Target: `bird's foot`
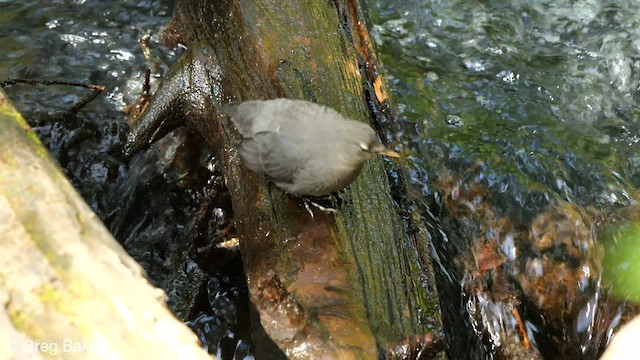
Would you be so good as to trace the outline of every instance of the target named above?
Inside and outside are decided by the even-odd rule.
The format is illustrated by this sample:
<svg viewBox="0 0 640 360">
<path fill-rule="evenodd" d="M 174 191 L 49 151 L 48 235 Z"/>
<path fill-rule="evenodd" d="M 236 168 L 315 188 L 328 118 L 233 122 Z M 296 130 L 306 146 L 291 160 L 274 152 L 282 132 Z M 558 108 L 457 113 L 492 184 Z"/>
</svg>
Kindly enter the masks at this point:
<svg viewBox="0 0 640 360">
<path fill-rule="evenodd" d="M 323 206 L 318 203 L 304 197 L 302 198 L 305 208 L 310 215 L 312 219 L 314 218 L 314 214 L 309 205 L 312 205 L 318 209 L 326 213 L 326 214 L 330 214 L 337 213 L 337 210 L 333 208 Z"/>
</svg>

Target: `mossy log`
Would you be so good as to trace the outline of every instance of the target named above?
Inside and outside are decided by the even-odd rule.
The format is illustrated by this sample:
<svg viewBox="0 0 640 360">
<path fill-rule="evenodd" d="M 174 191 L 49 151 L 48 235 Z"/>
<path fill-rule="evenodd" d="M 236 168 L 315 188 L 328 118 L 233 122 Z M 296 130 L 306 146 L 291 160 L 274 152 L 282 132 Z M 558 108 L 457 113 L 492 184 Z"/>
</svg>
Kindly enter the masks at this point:
<svg viewBox="0 0 640 360">
<path fill-rule="evenodd" d="M 72 186 L 30 128 L 0 90 L 0 246 L 0 355 L 0 359 L 51 358 L 78 359 L 140 359 L 144 358 L 167 359 L 205 359 L 210 358 L 198 345 L 195 335 L 172 315 L 164 305 L 162 291 L 153 287 L 147 282 L 139 265 L 128 256 Z"/>
<path fill-rule="evenodd" d="M 384 87 L 377 75 L 374 55 L 359 2 L 354 0 L 316 1 L 222 1 L 184 0 L 177 3 L 177 22 L 189 50 L 170 72 L 130 134 L 128 151 L 137 151 L 186 121 L 206 139 L 221 163 L 232 199 L 236 224 L 241 236 L 241 250 L 254 310 L 256 355 L 273 357 L 274 345 L 290 358 L 378 359 L 381 350 L 405 337 L 426 332 L 419 320 L 420 313 L 437 318 L 435 295 L 426 296 L 422 284 L 430 263 L 417 258 L 416 244 L 426 249 L 423 235 L 405 233 L 398 209 L 390 194 L 390 187 L 383 160 L 367 162 L 361 176 L 332 204 L 340 211 L 332 216 L 317 210 L 311 219 L 300 200 L 277 189 L 264 177 L 250 172 L 241 163 L 232 145 L 235 133 L 231 124 L 219 111 L 219 106 L 229 101 L 284 97 L 309 100 L 332 107 L 351 118 L 369 122 L 373 113 L 384 116 Z"/>
</svg>

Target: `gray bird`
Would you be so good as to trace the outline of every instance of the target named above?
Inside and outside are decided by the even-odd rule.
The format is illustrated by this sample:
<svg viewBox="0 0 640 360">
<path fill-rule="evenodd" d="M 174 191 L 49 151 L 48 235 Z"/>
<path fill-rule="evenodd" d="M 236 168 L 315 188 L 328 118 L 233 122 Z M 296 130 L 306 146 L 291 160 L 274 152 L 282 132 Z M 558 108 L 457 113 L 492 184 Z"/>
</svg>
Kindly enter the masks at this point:
<svg viewBox="0 0 640 360">
<path fill-rule="evenodd" d="M 280 98 L 272 100 L 231 103 L 223 106 L 221 111 L 229 116 L 244 139 L 237 146 L 242 162 L 252 171 L 266 175 L 272 179 L 276 186 L 292 194 L 319 197 L 341 190 L 351 183 L 360 173 L 365 162 L 379 154 L 398 158 L 400 155 L 381 144 L 375 131 L 367 124 L 346 118 L 336 111 L 328 107 L 305 101 Z"/>
</svg>

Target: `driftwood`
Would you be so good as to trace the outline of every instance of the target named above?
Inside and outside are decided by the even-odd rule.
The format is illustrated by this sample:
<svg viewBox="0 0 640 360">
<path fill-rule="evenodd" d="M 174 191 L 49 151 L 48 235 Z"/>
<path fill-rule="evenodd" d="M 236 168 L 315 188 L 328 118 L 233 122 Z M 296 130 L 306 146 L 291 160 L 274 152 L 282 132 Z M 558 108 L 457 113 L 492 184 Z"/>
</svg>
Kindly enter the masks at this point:
<svg viewBox="0 0 640 360">
<path fill-rule="evenodd" d="M 434 302 L 420 308 L 418 301 L 426 298 L 419 277 L 425 269 L 412 270 L 417 265 L 427 268 L 430 263 L 416 258 L 415 245 L 425 246 L 420 234 L 407 235 L 392 196 L 382 160 L 369 161 L 360 176 L 333 204 L 340 210 L 334 217 L 316 210 L 314 218 L 310 217 L 300 200 L 278 190 L 263 177 L 252 173 L 241 165 L 233 147 L 234 129 L 218 110 L 220 105 L 230 101 L 284 97 L 312 100 L 332 107 L 352 118 L 369 122 L 372 109 L 385 110 L 384 88 L 376 76 L 375 59 L 359 3 L 353 0 L 327 2 L 225 1 L 184 0 L 178 2 L 178 23 L 187 42 L 188 52 L 172 69 L 130 135 L 128 151 L 139 151 L 185 121 L 206 139 L 221 163 L 232 199 L 236 224 L 241 236 L 241 250 L 254 310 L 256 356 L 274 357 L 279 349 L 290 358 L 379 358 L 379 352 L 405 337 L 426 332 L 418 321 L 420 309 L 437 318 Z"/>
<path fill-rule="evenodd" d="M 0 359 L 48 358 L 81 359 L 146 358 L 169 359 L 208 359 L 208 355 L 198 346 L 196 337 L 168 311 L 163 302 L 163 293 L 147 282 L 140 267 L 124 251 L 71 185 L 29 127 L 0 90 L 0 245 L 0 302 L 3 306 L 0 312 Z"/>
<path fill-rule="evenodd" d="M 637 353 L 638 349 L 638 344 L 637 342 L 640 335 L 640 316 L 636 316 L 633 320 L 627 323 L 619 330 L 617 332 L 601 357 L 600 360 L 609 360 L 624 359 L 629 357 L 629 354 Z"/>
</svg>

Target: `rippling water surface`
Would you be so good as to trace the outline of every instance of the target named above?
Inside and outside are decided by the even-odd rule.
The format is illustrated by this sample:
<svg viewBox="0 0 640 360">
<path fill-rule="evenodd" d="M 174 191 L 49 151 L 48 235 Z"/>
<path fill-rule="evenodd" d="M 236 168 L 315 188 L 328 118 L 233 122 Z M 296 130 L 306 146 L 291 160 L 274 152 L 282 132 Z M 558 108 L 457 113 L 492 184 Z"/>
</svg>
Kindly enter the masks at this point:
<svg viewBox="0 0 640 360">
<path fill-rule="evenodd" d="M 377 1 L 371 10 L 374 33 L 401 119 L 400 137 L 411 159 L 411 196 L 422 215 L 435 248 L 438 277 L 450 355 L 457 357 L 597 357 L 613 332 L 637 310 L 635 305 L 610 295 L 610 288 L 602 275 L 603 247 L 618 225 L 638 220 L 637 189 L 640 183 L 637 167 L 640 106 L 640 3 L 633 1 Z"/>
</svg>

